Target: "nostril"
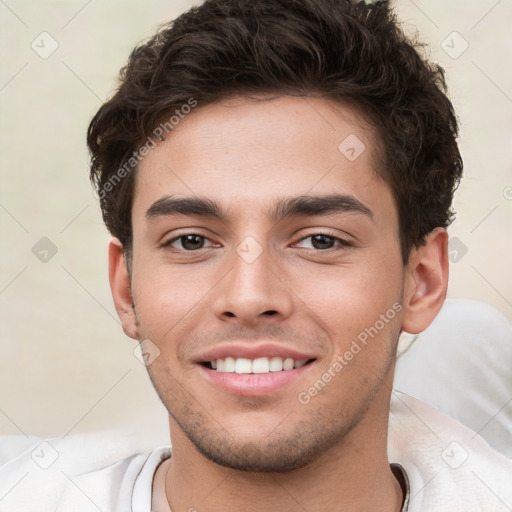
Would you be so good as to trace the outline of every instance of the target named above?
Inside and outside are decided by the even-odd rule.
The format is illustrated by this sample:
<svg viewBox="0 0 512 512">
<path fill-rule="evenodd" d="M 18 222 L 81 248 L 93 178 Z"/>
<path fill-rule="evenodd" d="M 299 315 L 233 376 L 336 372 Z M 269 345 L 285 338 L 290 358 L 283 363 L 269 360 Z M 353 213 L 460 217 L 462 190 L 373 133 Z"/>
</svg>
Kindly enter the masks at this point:
<svg viewBox="0 0 512 512">
<path fill-rule="evenodd" d="M 262 312 L 264 313 L 261 314 L 264 315 L 272 316 L 278 313 L 276 310 L 270 310 Z M 236 317 L 236 316 L 233 312 L 227 311 L 224 314 L 229 317 Z"/>
</svg>

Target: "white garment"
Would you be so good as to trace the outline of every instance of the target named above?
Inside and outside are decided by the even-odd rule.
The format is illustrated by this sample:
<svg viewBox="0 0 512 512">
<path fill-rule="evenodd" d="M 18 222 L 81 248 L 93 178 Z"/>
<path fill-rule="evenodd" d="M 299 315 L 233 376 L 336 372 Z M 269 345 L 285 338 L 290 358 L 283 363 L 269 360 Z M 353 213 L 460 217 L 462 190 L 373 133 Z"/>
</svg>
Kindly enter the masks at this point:
<svg viewBox="0 0 512 512">
<path fill-rule="evenodd" d="M 394 381 L 394 387 L 427 403 L 477 432 L 496 450 L 512 459 L 512 324 L 502 313 L 485 303 L 464 299 L 447 299 L 440 312 L 428 329 L 418 335 L 401 335 Z"/>
<path fill-rule="evenodd" d="M 155 470 L 162 460 L 170 456 L 170 447 L 161 447 L 148 454 L 137 454 L 115 461 L 115 450 L 108 453 L 108 444 L 104 438 L 90 435 L 48 440 L 18 436 L 7 436 L 0 439 L 0 511 L 7 512 L 150 512 L 152 483 Z M 512 509 L 512 461 L 491 449 L 484 440 L 466 427 L 413 397 L 394 391 L 392 396 L 388 450 L 390 462 L 400 463 L 406 470 L 410 484 L 410 499 L 409 512 L 498 512 Z M 41 469 L 33 459 L 47 465 L 58 452 L 58 457 L 48 469 Z M 52 452 L 51 444 L 58 451 Z"/>
</svg>

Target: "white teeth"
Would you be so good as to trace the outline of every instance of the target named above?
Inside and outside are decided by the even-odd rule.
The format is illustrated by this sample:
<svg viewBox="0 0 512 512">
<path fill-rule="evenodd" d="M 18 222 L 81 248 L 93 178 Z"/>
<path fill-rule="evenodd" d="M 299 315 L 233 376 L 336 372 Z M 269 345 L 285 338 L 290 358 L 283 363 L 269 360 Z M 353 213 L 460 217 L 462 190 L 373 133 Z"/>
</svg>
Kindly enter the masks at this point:
<svg viewBox="0 0 512 512">
<path fill-rule="evenodd" d="M 284 370 L 283 369 L 283 359 L 280 357 L 273 357 L 270 359 L 269 368 L 270 372 L 275 372 Z"/>
<path fill-rule="evenodd" d="M 235 370 L 235 359 L 232 357 L 227 357 L 224 361 L 224 366 L 223 371 L 226 372 L 234 372 Z"/>
<path fill-rule="evenodd" d="M 267 357 L 264 357 L 253 360 L 252 365 L 252 372 L 255 373 L 268 373 L 269 371 L 269 360 Z"/>
<path fill-rule="evenodd" d="M 228 357 L 224 359 L 219 359 L 210 362 L 212 369 L 221 372 L 244 374 L 257 373 L 262 374 L 272 372 L 287 371 L 299 368 L 306 364 L 306 360 L 295 360 L 291 358 L 271 357 L 262 357 L 252 360 L 245 358 L 238 358 Z"/>
<path fill-rule="evenodd" d="M 252 363 L 250 359 L 242 358 L 237 358 L 234 367 L 234 371 L 239 374 L 246 373 L 251 373 L 252 371 Z"/>
<path fill-rule="evenodd" d="M 286 358 L 283 363 L 283 369 L 286 370 L 290 370 L 294 368 L 294 360 L 290 358 Z"/>
</svg>

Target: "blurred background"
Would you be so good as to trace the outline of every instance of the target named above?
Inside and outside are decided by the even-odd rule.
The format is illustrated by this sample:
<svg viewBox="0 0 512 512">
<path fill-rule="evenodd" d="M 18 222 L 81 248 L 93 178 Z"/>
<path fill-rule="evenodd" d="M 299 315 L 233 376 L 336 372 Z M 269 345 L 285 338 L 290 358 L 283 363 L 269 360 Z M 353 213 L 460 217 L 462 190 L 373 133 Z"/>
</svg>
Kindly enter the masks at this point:
<svg viewBox="0 0 512 512">
<path fill-rule="evenodd" d="M 0 156 L 1 188 L 0 207 L 1 253 L 0 296 L 2 356 L 0 360 L 0 434 L 33 434 L 52 437 L 101 430 L 119 430 L 136 439 L 142 432 L 152 432 L 152 445 L 168 441 L 167 413 L 158 399 L 138 355 L 137 343 L 124 336 L 112 303 L 107 276 L 107 245 L 110 238 L 102 223 L 99 208 L 88 180 L 88 156 L 84 137 L 90 119 L 115 88 L 117 75 L 135 44 L 154 33 L 158 26 L 194 5 L 194 1 L 64 0 L 56 1 L 0 0 L 1 65 L 0 70 Z M 393 4 L 405 30 L 428 44 L 430 58 L 445 67 L 451 96 L 461 122 L 460 144 L 465 164 L 465 178 L 456 194 L 455 207 L 459 217 L 450 228 L 451 283 L 448 297 L 463 297 L 486 301 L 512 319 L 512 64 L 510 59 L 512 2 L 497 0 L 396 0 Z"/>
</svg>

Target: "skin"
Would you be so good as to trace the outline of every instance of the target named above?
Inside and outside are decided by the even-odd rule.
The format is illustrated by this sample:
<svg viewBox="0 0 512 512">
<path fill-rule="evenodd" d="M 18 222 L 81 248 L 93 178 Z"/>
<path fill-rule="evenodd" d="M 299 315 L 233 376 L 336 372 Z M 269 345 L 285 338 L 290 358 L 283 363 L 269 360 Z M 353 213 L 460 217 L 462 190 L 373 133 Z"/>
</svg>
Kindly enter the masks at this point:
<svg viewBox="0 0 512 512">
<path fill-rule="evenodd" d="M 157 471 L 164 484 L 154 492 L 167 494 L 172 511 L 230 511 L 293 512 L 297 510 L 400 511 L 403 496 L 387 460 L 387 428 L 397 340 L 401 329 L 414 334 L 423 330 L 433 321 L 445 299 L 448 275 L 446 230 L 438 228 L 429 235 L 425 244 L 413 250 L 406 267 L 402 265 L 398 233 L 398 216 L 391 190 L 377 173 L 378 141 L 375 131 L 356 110 L 326 99 L 280 96 L 258 101 L 236 98 L 198 107 L 179 124 L 173 133 L 144 159 L 138 168 L 132 213 L 133 255 L 129 276 L 119 240 L 110 243 L 110 281 L 115 304 L 126 334 L 134 339 L 151 341 L 161 353 L 148 367 L 149 376 L 168 412 L 173 454 Z M 248 344 L 267 340 L 313 354 L 316 359 L 299 378 L 276 391 L 261 397 L 232 395 L 213 386 L 198 370 L 197 357 L 207 349 L 240 340 Z M 309 216 L 297 215 L 274 221 L 266 213 L 281 197 L 349 194 L 370 209 L 373 215 L 350 211 Z M 395 304 L 402 308 L 354 358 L 306 405 L 296 397 L 323 376 L 364 329 L 374 325 Z M 165 196 L 208 198 L 218 203 L 227 215 L 222 219 L 183 214 L 147 216 L 148 209 Z M 337 147 L 351 133 L 367 147 L 355 161 L 348 160 Z M 235 250 L 248 235 L 255 239 L 263 252 L 249 264 Z M 193 233 L 205 237 L 203 249 L 192 250 L 176 237 Z M 350 242 L 347 246 L 332 237 L 319 247 L 319 233 Z"/>
</svg>

